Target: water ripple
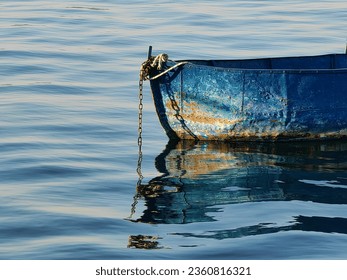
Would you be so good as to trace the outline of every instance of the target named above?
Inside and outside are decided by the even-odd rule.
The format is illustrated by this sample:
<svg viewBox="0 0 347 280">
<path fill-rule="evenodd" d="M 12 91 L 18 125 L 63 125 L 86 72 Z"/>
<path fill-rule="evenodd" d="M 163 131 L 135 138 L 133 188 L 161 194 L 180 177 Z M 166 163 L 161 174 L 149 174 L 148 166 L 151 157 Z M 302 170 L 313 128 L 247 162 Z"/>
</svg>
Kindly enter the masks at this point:
<svg viewBox="0 0 347 280">
<path fill-rule="evenodd" d="M 137 169 L 138 90 L 139 66 L 146 58 L 148 46 L 153 45 L 153 53 L 166 52 L 172 59 L 235 58 L 244 57 L 306 55 L 345 51 L 345 37 L 346 1 L 339 0 L 329 1 L 226 1 L 170 2 L 162 0 L 146 1 L 61 1 L 57 2 L 16 0 L 1 2 L 0 91 L 1 96 L 0 141 L 0 259 L 120 259 L 275 258 L 301 258 L 314 259 L 345 258 L 346 188 L 346 143 L 237 146 L 199 144 L 187 147 L 171 146 L 158 122 L 147 82 L 144 87 L 143 152 L 142 168 L 144 179 L 139 186 Z"/>
</svg>

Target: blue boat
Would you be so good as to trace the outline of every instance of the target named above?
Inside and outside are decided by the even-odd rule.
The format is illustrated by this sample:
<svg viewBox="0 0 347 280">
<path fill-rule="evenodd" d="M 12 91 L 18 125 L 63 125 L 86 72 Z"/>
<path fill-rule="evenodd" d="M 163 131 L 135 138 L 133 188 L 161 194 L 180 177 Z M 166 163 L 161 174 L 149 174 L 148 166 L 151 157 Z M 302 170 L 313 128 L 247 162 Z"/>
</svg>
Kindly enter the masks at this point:
<svg viewBox="0 0 347 280">
<path fill-rule="evenodd" d="M 241 140 L 246 141 L 264 141 L 318 139 L 338 139 L 347 137 L 347 54 L 332 54 L 311 56 L 233 60 L 190 60 L 170 61 L 165 53 L 152 57 L 150 48 L 149 59 L 142 64 L 141 76 L 143 80 L 149 79 L 157 113 L 161 124 L 170 139 L 220 140 L 225 141 Z"/>
</svg>

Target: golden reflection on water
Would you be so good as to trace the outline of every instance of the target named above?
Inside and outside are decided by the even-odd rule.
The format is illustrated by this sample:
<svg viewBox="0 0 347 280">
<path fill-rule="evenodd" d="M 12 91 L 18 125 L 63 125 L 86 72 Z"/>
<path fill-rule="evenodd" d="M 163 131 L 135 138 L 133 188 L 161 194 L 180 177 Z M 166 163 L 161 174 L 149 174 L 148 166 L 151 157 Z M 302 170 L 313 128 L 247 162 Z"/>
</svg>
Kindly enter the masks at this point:
<svg viewBox="0 0 347 280">
<path fill-rule="evenodd" d="M 145 200 L 145 209 L 141 217 L 135 219 L 133 214 L 130 220 L 139 222 L 152 223 L 183 223 L 214 220 L 206 214 L 213 207 L 218 207 L 218 205 L 251 202 L 288 200 L 295 199 L 310 199 L 320 201 L 327 197 L 326 191 L 319 182 L 319 174 L 329 174 L 339 170 L 347 170 L 347 161 L 341 152 L 347 150 L 347 141 L 331 142 L 255 143 L 233 143 L 211 142 L 180 141 L 169 143 L 164 151 L 156 159 L 156 167 L 162 175 L 151 179 L 148 184 L 138 184 L 136 191 L 135 199 L 132 209 L 132 213 L 136 213 L 136 205 L 139 200 Z M 309 182 L 317 182 L 316 193 L 311 193 L 304 182 L 309 179 L 300 176 L 313 176 L 315 180 Z M 332 181 L 331 185 L 324 185 L 334 188 L 344 186 L 344 182 Z"/>
</svg>

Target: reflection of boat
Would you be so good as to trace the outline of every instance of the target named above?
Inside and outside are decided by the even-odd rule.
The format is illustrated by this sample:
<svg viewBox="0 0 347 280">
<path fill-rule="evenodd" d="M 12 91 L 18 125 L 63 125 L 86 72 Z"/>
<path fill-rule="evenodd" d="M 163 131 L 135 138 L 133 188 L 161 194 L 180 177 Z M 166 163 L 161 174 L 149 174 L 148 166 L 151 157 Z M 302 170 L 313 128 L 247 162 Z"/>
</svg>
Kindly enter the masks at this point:
<svg viewBox="0 0 347 280">
<path fill-rule="evenodd" d="M 330 204 L 347 204 L 347 163 L 346 158 L 347 142 L 293 143 L 252 143 L 244 144 L 238 143 L 204 142 L 179 141 L 169 143 L 164 151 L 156 159 L 156 167 L 162 175 L 152 179 L 148 184 L 142 184 L 137 187 L 136 200 L 144 199 L 145 209 L 141 215 L 136 218 L 132 217 L 132 221 L 148 223 L 182 223 L 214 221 L 212 213 L 218 211 L 221 205 L 267 201 L 295 200 L 308 201 Z M 332 177 L 329 184 L 324 185 L 324 181 L 311 187 L 310 181 L 329 180 L 329 176 L 336 176 L 336 172 L 341 172 L 340 182 L 333 181 L 337 178 Z"/>
<path fill-rule="evenodd" d="M 313 231 L 325 233 L 338 233 L 347 234 L 347 219 L 343 218 L 314 217 L 313 217 L 299 216 L 294 218 L 294 220 L 290 225 L 282 226 L 278 226 L 275 224 L 261 224 L 238 228 L 225 230 L 211 230 L 204 234 L 184 233 L 176 233 L 176 235 L 181 235 L 186 237 L 205 238 L 219 239 L 236 238 L 247 236 L 267 234 L 275 233 L 283 231 L 299 230 L 302 231 Z"/>
<path fill-rule="evenodd" d="M 347 136 L 347 54 L 335 54 L 315 56 L 234 60 L 190 60 L 177 62 L 167 61 L 167 55 L 163 54 L 151 58 L 143 64 L 146 78 L 151 79 L 151 87 L 159 119 L 169 138 L 208 140 L 261 140 L 268 139 L 272 140 L 302 138 L 308 139 L 327 138 L 339 138 Z M 166 67 L 160 66 L 161 71 L 154 68 L 159 60 L 165 63 Z"/>
</svg>

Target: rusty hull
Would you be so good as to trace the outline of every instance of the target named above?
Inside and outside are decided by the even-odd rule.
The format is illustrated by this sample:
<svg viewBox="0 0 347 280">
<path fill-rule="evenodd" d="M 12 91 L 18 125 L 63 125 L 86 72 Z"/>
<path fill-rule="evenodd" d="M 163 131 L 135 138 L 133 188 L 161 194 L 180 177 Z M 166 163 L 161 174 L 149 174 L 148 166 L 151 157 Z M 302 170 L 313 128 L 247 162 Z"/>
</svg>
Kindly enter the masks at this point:
<svg viewBox="0 0 347 280">
<path fill-rule="evenodd" d="M 159 119 L 169 138 L 230 141 L 237 140 L 277 140 L 343 138 L 347 136 L 347 56 L 331 54 L 322 56 L 256 59 L 251 60 L 199 61 L 192 61 L 171 71 L 160 78 L 150 82 Z"/>
</svg>

